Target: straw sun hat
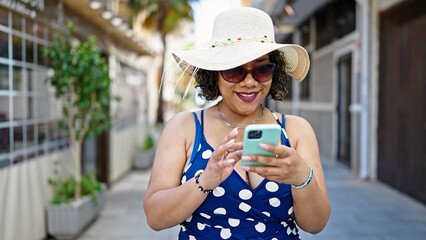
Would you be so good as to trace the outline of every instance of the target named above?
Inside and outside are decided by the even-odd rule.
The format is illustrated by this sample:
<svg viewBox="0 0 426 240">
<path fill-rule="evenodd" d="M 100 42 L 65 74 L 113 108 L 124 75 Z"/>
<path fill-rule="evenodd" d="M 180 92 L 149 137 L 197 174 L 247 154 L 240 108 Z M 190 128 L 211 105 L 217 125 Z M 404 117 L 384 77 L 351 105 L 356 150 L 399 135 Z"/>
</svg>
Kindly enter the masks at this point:
<svg viewBox="0 0 426 240">
<path fill-rule="evenodd" d="M 287 65 L 285 71 L 298 81 L 302 81 L 308 73 L 310 64 L 308 55 L 305 49 L 300 46 L 292 44 L 277 44 L 275 41 L 273 24 L 270 16 L 266 13 L 258 9 L 249 7 L 240 7 L 224 11 L 216 17 L 214 24 L 212 38 L 209 42 L 189 50 L 175 50 L 172 53 L 176 61 L 183 70 L 189 74 L 194 74 L 198 68 L 214 71 L 220 71 L 234 68 L 249 62 L 277 49 L 283 51 Z"/>
</svg>

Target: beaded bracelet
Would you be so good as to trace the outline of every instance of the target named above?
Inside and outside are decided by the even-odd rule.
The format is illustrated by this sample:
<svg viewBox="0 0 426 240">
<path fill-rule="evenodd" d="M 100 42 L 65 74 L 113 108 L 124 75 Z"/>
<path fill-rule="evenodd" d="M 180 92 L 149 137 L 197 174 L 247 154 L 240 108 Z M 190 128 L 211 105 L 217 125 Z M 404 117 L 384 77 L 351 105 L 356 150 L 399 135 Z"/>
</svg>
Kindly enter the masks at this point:
<svg viewBox="0 0 426 240">
<path fill-rule="evenodd" d="M 199 177 L 201 176 L 202 172 L 201 172 L 195 176 L 195 181 L 198 186 L 198 190 L 204 192 L 206 194 L 208 194 L 212 192 L 214 190 L 205 190 L 199 183 Z"/>
<path fill-rule="evenodd" d="M 313 174 L 313 170 L 311 166 L 309 165 L 308 164 L 309 170 L 309 175 L 307 179 L 302 185 L 296 186 L 292 184 L 291 185 L 293 188 L 298 189 L 305 187 L 312 179 Z"/>
</svg>

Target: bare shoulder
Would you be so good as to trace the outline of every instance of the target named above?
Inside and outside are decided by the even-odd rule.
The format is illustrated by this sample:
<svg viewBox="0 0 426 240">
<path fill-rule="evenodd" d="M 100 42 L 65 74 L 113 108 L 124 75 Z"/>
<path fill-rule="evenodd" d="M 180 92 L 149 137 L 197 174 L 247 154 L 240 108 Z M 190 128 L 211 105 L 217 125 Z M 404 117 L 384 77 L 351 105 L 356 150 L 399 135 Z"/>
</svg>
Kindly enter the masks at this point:
<svg viewBox="0 0 426 240">
<path fill-rule="evenodd" d="M 306 128 L 312 128 L 309 122 L 305 119 L 299 116 L 291 115 L 285 115 L 286 125 L 289 128 L 295 128 L 298 130 L 302 130 Z"/>
<path fill-rule="evenodd" d="M 188 125 L 188 126 L 193 125 L 194 120 L 194 116 L 192 112 L 188 111 L 184 111 L 186 112 L 181 112 L 174 115 L 167 123 L 166 127 L 171 127 L 180 126 L 182 127 Z"/>
<path fill-rule="evenodd" d="M 315 134 L 311 125 L 307 120 L 302 117 L 293 115 L 285 115 L 285 120 L 286 130 L 288 134 L 292 146 L 296 147 L 301 140 L 306 141 L 316 141 L 316 139 Z"/>
<path fill-rule="evenodd" d="M 171 118 L 167 123 L 164 129 L 163 134 L 164 135 L 171 136 L 175 136 L 171 138 L 174 138 L 177 136 L 186 138 L 189 136 L 193 137 L 193 135 L 195 132 L 195 127 L 194 116 L 192 112 L 182 112 L 178 113 Z"/>
<path fill-rule="evenodd" d="M 178 175 L 180 175 L 187 158 L 187 152 L 193 142 L 195 131 L 194 115 L 190 112 L 182 112 L 173 116 L 167 123 L 162 133 L 157 149 L 154 161 L 153 174 L 162 175 L 162 171 L 167 171 L 168 175 L 174 173 L 176 182 L 178 182 Z M 172 158 L 169 156 L 175 156 Z"/>
</svg>

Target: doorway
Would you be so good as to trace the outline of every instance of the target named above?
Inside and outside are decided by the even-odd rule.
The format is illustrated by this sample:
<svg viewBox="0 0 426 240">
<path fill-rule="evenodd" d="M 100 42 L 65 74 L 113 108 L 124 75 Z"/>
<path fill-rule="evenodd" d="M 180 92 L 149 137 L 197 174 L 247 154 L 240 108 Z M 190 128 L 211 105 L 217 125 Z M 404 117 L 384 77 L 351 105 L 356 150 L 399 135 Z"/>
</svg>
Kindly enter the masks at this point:
<svg viewBox="0 0 426 240">
<path fill-rule="evenodd" d="M 94 135 L 91 137 L 84 140 L 82 146 L 82 156 L 81 160 L 82 172 L 84 174 L 93 174 L 96 179 L 104 183 L 109 184 L 109 149 L 108 145 L 109 139 L 109 132 L 105 132 L 98 135 Z"/>
<path fill-rule="evenodd" d="M 337 64 L 338 72 L 338 101 L 337 108 L 338 114 L 338 144 L 337 159 L 341 162 L 350 167 L 351 165 L 351 115 L 349 109 L 351 104 L 352 94 L 351 82 L 352 70 L 352 54 L 350 53 L 340 57 Z"/>
<path fill-rule="evenodd" d="M 378 131 L 378 179 L 383 182 L 405 193 L 426 204 L 426 173 L 426 150 L 425 146 L 426 134 L 426 83 L 425 79 L 426 73 L 424 65 L 426 54 L 426 35 L 424 29 L 426 29 L 426 14 L 424 10 L 426 6 L 426 2 L 421 0 L 406 1 L 381 14 L 380 23 L 380 50 L 379 81 L 379 108 Z"/>
</svg>

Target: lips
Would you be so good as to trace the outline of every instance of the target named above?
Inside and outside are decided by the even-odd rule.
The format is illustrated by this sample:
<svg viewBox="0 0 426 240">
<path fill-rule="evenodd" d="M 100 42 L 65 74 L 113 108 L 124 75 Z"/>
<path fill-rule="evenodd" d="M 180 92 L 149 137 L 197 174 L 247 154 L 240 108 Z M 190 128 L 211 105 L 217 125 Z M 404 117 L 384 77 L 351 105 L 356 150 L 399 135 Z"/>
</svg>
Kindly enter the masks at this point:
<svg viewBox="0 0 426 240">
<path fill-rule="evenodd" d="M 246 102 L 250 102 L 254 101 L 257 97 L 259 92 L 236 92 L 236 94 L 242 101 Z"/>
</svg>

